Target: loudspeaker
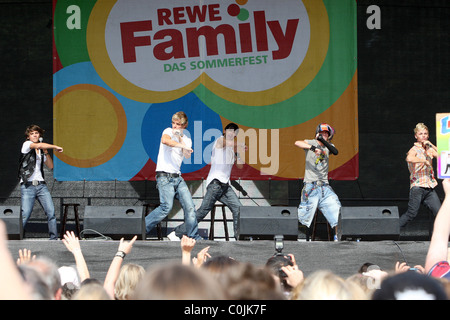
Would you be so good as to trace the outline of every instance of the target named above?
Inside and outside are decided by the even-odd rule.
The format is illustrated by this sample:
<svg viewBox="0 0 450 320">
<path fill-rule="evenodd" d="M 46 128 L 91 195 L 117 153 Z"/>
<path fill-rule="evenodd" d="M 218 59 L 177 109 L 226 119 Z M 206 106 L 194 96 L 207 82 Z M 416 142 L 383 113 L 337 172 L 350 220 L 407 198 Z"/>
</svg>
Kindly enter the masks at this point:
<svg viewBox="0 0 450 320">
<path fill-rule="evenodd" d="M 23 240 L 23 226 L 22 215 L 20 206 L 0 206 L 0 219 L 3 220 L 6 226 L 8 237 L 8 239 L 13 240 Z"/>
<path fill-rule="evenodd" d="M 297 240 L 298 236 L 298 220 L 297 207 L 275 207 L 247 206 L 240 206 L 240 215 L 238 229 L 238 240 L 251 239 L 260 239 L 273 240 L 275 235 L 283 235 L 285 239 Z"/>
<path fill-rule="evenodd" d="M 123 237 L 128 240 L 137 235 L 139 239 L 145 240 L 146 233 L 145 230 L 145 221 L 144 206 L 86 206 L 85 209 L 84 218 L 83 235 L 96 236 L 98 238 L 99 234 L 111 237 L 113 239 L 119 239 Z"/>
<path fill-rule="evenodd" d="M 342 207 L 338 225 L 338 237 L 342 240 L 354 240 L 358 239 L 365 240 L 398 240 L 400 232 L 398 207 L 394 206 L 385 207 L 381 206 L 379 207 Z"/>
</svg>

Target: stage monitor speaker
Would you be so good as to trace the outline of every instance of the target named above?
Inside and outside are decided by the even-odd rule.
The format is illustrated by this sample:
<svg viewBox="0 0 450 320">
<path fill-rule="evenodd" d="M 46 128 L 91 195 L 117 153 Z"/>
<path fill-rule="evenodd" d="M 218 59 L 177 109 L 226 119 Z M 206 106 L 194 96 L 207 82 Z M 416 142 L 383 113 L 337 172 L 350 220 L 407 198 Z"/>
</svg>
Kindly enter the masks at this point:
<svg viewBox="0 0 450 320">
<path fill-rule="evenodd" d="M 0 206 L 0 219 L 3 220 L 6 226 L 8 237 L 8 239 L 13 240 L 23 240 L 23 228 L 22 215 L 20 206 Z"/>
<path fill-rule="evenodd" d="M 83 228 L 83 237 L 88 237 L 92 236 L 99 237 L 103 235 L 117 240 L 123 237 L 128 240 L 137 235 L 139 239 L 145 240 L 146 231 L 145 230 L 145 223 L 144 206 L 86 206 L 85 208 Z"/>
<path fill-rule="evenodd" d="M 297 240 L 298 236 L 298 220 L 297 207 L 289 207 L 275 206 L 271 207 L 253 206 L 242 206 L 240 209 L 240 215 L 238 229 L 238 239 L 241 240 L 253 239 L 268 240 L 273 240 L 275 235 L 283 235 L 284 239 Z"/>
<path fill-rule="evenodd" d="M 381 206 L 377 207 L 342 207 L 338 225 L 338 235 L 341 240 L 394 240 L 398 240 L 400 232 L 398 207 L 394 206 Z"/>
</svg>

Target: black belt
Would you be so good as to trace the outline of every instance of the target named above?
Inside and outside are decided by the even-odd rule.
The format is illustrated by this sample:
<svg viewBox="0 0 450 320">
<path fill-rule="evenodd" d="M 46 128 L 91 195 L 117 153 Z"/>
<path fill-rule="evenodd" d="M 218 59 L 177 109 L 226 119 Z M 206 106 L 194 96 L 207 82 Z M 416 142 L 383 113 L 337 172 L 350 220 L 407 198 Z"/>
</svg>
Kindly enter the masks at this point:
<svg viewBox="0 0 450 320">
<path fill-rule="evenodd" d="M 46 182 L 44 181 L 40 181 L 34 180 L 36 181 L 21 182 L 21 185 L 25 185 L 28 186 L 33 185 L 37 185 L 46 184 Z"/>
<path fill-rule="evenodd" d="M 176 178 L 180 177 L 180 174 L 176 173 L 169 173 L 161 171 L 157 171 L 156 174 L 156 178 L 163 176 L 167 177 Z"/>
</svg>

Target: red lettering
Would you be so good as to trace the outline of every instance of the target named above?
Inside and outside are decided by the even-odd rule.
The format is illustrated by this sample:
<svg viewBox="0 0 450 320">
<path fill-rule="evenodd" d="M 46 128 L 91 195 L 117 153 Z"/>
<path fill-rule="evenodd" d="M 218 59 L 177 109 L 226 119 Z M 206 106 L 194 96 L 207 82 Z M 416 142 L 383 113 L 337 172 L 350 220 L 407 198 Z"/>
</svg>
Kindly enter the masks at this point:
<svg viewBox="0 0 450 320">
<path fill-rule="evenodd" d="M 158 25 L 162 26 L 163 25 L 184 24 L 188 22 L 192 23 L 201 22 L 205 22 L 207 17 L 209 18 L 209 21 L 221 21 L 222 19 L 219 9 L 221 5 L 217 4 L 210 5 L 206 5 L 189 7 L 176 7 L 171 10 L 166 8 L 157 10 L 158 21 Z"/>
<path fill-rule="evenodd" d="M 268 51 L 267 31 L 266 26 L 265 12 L 263 11 L 255 11 L 254 13 L 255 27 L 255 31 L 257 47 L 257 51 Z"/>
<path fill-rule="evenodd" d="M 157 44 L 154 48 L 154 55 L 156 59 L 161 60 L 168 60 L 172 58 L 185 58 L 183 46 L 183 37 L 182 33 L 178 30 L 174 29 L 165 29 L 167 30 L 162 30 L 155 33 L 154 39 L 159 40 L 163 39 L 166 37 L 171 37 L 171 40 Z M 168 52 L 171 47 L 172 50 Z"/>
<path fill-rule="evenodd" d="M 242 53 L 251 52 L 253 51 L 252 46 L 251 31 L 251 27 L 249 23 L 239 24 L 239 32 L 241 51 Z"/>
<path fill-rule="evenodd" d="M 200 37 L 204 37 L 207 56 L 219 55 L 219 41 L 224 41 L 220 48 L 224 48 L 226 54 L 236 54 L 239 40 L 241 54 L 253 52 L 253 34 L 256 44 L 256 51 L 269 51 L 268 36 L 270 32 L 279 48 L 272 52 L 273 60 L 285 59 L 291 54 L 299 23 L 299 19 L 289 19 L 286 24 L 286 30 L 282 28 L 280 21 L 266 21 L 265 11 L 254 11 L 254 24 L 247 22 L 239 24 L 236 31 L 232 25 L 222 24 L 215 27 L 208 25 L 197 27 L 169 29 L 156 30 L 152 40 L 151 35 L 135 36 L 135 32 L 152 31 L 152 20 L 126 22 L 120 23 L 123 57 L 124 63 L 136 62 L 136 48 L 142 46 L 150 46 L 154 40 L 158 40 L 153 49 L 154 58 L 161 61 L 172 59 L 180 59 L 188 57 L 200 57 Z M 220 4 L 188 7 L 178 7 L 171 9 L 157 9 L 157 17 L 159 25 L 168 25 L 192 23 L 204 23 L 208 18 L 211 22 L 221 20 L 219 9 Z"/>
<path fill-rule="evenodd" d="M 279 22 L 280 21 L 271 21 L 267 22 L 270 29 L 279 47 L 278 50 L 273 52 L 272 55 L 274 60 L 283 59 L 289 56 L 291 52 L 294 40 L 295 40 L 296 30 L 300 19 L 290 19 L 287 23 L 286 31 L 284 34 Z"/>
<path fill-rule="evenodd" d="M 220 5 L 218 4 L 208 5 L 209 13 L 209 20 L 212 21 L 221 21 L 222 19 L 220 15 L 220 10 L 219 12 Z"/>
<path fill-rule="evenodd" d="M 158 9 L 157 12 L 158 21 L 158 25 L 162 26 L 163 24 L 172 25 L 173 24 L 171 20 L 170 19 L 171 13 L 170 9 Z"/>
<path fill-rule="evenodd" d="M 195 28 L 187 28 L 186 33 L 188 49 L 188 57 L 199 57 L 199 45 L 198 40 L 200 36 L 204 36 L 206 41 L 206 50 L 208 56 L 214 55 L 218 55 L 218 35 L 221 34 L 224 36 L 225 46 L 225 50 L 227 54 L 237 53 L 236 44 L 236 38 L 235 31 L 233 27 L 229 25 L 221 25 L 216 28 L 209 26 L 204 26 L 197 29 Z"/>
<path fill-rule="evenodd" d="M 183 24 L 187 22 L 184 18 L 184 12 L 183 12 L 185 8 L 183 7 L 175 7 L 177 8 L 173 8 L 174 23 L 177 24 Z"/>
<path fill-rule="evenodd" d="M 141 46 L 150 46 L 151 42 L 150 36 L 143 36 L 135 37 L 134 32 L 144 31 L 148 31 L 152 30 L 152 23 L 149 19 L 145 21 L 141 21 L 125 22 L 120 24 L 121 36 L 122 41 L 123 59 L 124 63 L 136 62 L 136 47 Z"/>
<path fill-rule="evenodd" d="M 200 22 L 204 22 L 206 19 L 207 6 L 205 5 L 202 6 L 186 7 L 186 11 L 188 18 L 190 22 L 194 22 L 198 20 Z"/>
</svg>

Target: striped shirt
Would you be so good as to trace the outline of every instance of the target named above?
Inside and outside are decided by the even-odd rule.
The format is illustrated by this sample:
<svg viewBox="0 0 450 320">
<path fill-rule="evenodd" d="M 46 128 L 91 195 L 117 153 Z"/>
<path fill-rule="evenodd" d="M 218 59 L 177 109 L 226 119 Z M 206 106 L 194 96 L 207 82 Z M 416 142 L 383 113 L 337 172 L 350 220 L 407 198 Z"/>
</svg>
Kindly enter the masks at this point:
<svg viewBox="0 0 450 320">
<path fill-rule="evenodd" d="M 417 187 L 432 188 L 436 187 L 438 183 L 434 176 L 433 166 L 428 166 L 423 163 L 415 163 L 407 162 L 410 175 L 410 187 Z M 427 155 L 426 152 L 421 143 L 416 142 L 412 149 L 416 153 L 416 157 L 422 160 L 427 160 L 432 164 L 432 158 Z"/>
</svg>

